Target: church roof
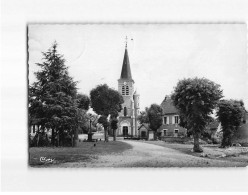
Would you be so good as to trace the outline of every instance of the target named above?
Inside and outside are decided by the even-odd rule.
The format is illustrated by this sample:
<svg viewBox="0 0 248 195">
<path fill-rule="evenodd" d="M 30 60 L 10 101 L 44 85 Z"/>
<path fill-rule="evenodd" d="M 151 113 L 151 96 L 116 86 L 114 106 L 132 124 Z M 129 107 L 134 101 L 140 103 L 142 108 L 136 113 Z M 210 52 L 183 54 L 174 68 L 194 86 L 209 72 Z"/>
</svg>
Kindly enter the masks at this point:
<svg viewBox="0 0 248 195">
<path fill-rule="evenodd" d="M 178 111 L 175 106 L 174 107 L 173 100 L 169 97 L 167 95 L 161 104 L 161 106 L 163 110 L 163 114 L 174 114 L 178 113 Z"/>
<path fill-rule="evenodd" d="M 119 78 L 124 79 L 132 79 L 131 70 L 130 66 L 128 53 L 127 48 L 126 46 L 125 51 L 123 62 L 121 74 L 121 77 Z"/>
</svg>

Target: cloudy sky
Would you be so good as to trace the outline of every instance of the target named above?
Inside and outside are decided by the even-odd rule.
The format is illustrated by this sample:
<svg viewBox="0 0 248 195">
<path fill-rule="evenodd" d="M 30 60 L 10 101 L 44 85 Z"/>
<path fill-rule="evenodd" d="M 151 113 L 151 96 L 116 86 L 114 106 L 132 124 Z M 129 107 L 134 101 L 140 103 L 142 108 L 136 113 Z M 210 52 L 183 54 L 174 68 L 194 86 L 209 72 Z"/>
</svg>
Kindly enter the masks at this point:
<svg viewBox="0 0 248 195">
<path fill-rule="evenodd" d="M 89 94 L 90 90 L 99 84 L 107 83 L 110 87 L 117 89 L 117 81 L 120 77 L 125 47 L 125 37 L 128 36 L 128 48 L 132 74 L 137 89 L 140 95 L 140 105 L 142 110 L 147 106 L 153 103 L 159 104 L 163 101 L 164 97 L 172 92 L 174 87 L 180 79 L 191 77 L 205 77 L 221 85 L 224 93 L 225 98 L 243 99 L 245 103 L 246 108 L 248 108 L 248 86 L 246 25 L 242 24 L 138 24 L 104 25 L 105 24 L 83 25 L 51 25 L 36 25 L 28 26 L 29 78 L 30 83 L 35 81 L 34 72 L 38 70 L 36 63 L 41 62 L 42 57 L 41 52 L 46 52 L 55 40 L 58 42 L 58 52 L 64 55 L 70 74 L 75 80 L 79 81 L 78 88 L 81 93 Z"/>
</svg>

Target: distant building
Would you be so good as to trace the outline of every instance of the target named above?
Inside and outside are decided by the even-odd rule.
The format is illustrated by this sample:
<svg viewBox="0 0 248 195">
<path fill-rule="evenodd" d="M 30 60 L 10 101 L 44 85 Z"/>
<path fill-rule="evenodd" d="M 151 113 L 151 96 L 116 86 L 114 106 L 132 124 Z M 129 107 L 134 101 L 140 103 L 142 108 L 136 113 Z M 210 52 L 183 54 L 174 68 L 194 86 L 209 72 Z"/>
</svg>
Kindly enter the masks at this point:
<svg viewBox="0 0 248 195">
<path fill-rule="evenodd" d="M 148 124 L 146 123 L 144 123 L 140 125 L 138 129 L 139 133 L 139 137 L 142 139 L 154 139 L 154 134 L 152 130 L 150 129 Z"/>
<path fill-rule="evenodd" d="M 118 81 L 118 89 L 119 93 L 123 96 L 124 102 L 122 105 L 122 110 L 119 114 L 119 121 L 118 125 L 117 136 L 138 136 L 138 122 L 137 118 L 139 114 L 139 95 L 135 89 L 134 85 L 134 81 L 132 77 L 129 59 L 127 47 L 127 44 L 126 44 L 121 74 L 120 78 Z"/>
<path fill-rule="evenodd" d="M 160 136 L 179 137 L 188 135 L 187 134 L 187 130 L 179 125 L 179 113 L 175 106 L 174 107 L 172 99 L 168 96 L 167 95 L 161 104 L 162 110 L 163 108 L 163 112 L 162 116 L 163 120 L 162 126 L 159 128 L 158 133 L 159 131 L 159 136 Z"/>
</svg>

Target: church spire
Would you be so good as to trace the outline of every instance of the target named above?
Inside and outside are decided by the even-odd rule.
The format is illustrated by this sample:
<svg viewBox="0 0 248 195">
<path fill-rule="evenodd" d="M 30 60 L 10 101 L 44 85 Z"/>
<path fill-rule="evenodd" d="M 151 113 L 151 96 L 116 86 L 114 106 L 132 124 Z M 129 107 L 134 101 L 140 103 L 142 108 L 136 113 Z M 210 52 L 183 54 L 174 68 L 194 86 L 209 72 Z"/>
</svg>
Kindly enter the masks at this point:
<svg viewBox="0 0 248 195">
<path fill-rule="evenodd" d="M 130 66 L 128 53 L 127 46 L 127 36 L 126 38 L 125 52 L 123 62 L 121 74 L 121 77 L 119 78 L 124 79 L 132 79 L 131 70 Z"/>
</svg>

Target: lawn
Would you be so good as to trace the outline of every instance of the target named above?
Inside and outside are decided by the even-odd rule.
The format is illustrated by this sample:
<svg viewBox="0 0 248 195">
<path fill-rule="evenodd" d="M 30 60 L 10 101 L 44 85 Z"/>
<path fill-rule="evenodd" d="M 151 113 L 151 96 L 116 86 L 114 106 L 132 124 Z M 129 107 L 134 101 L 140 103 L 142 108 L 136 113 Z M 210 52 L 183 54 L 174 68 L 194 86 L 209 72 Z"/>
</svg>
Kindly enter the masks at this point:
<svg viewBox="0 0 248 195">
<path fill-rule="evenodd" d="M 73 147 L 35 147 L 29 148 L 29 165 L 33 167 L 46 167 L 51 165 L 52 164 L 58 164 L 68 162 L 74 162 L 83 161 L 88 162 L 92 160 L 90 159 L 96 159 L 98 155 L 102 155 L 114 153 L 120 153 L 124 151 L 132 148 L 132 146 L 126 143 L 121 142 L 117 141 L 116 142 L 110 141 L 112 142 L 105 142 L 102 141 L 98 142 L 79 142 L 77 147 L 71 148 Z M 94 144 L 96 144 L 95 148 Z M 48 159 L 53 159 L 51 160 Z"/>
<path fill-rule="evenodd" d="M 223 148 L 219 148 L 219 145 L 205 144 L 200 146 L 204 147 L 203 148 L 203 154 L 207 154 L 207 158 L 214 159 L 218 159 L 223 160 L 223 157 L 225 160 L 236 161 L 243 161 L 247 163 L 248 161 L 248 147 L 235 147 Z M 168 148 L 174 149 L 179 151 L 185 154 L 187 154 L 198 157 L 202 155 L 202 153 L 196 153 L 192 152 L 193 144 L 186 144 L 174 143 L 170 143 L 162 141 L 146 141 L 146 143 L 162 146 Z"/>
</svg>

